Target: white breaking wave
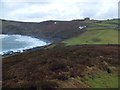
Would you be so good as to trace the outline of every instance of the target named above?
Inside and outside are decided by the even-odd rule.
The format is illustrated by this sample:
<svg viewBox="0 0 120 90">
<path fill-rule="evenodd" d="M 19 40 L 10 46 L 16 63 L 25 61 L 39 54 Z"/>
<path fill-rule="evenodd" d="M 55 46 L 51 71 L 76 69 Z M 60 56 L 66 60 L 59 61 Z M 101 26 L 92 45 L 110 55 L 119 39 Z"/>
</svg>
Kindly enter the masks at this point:
<svg viewBox="0 0 120 90">
<path fill-rule="evenodd" d="M 30 37 L 30 36 L 16 35 L 8 35 L 0 34 L 0 42 L 1 40 L 0 44 L 1 46 L 0 47 L 1 51 L 0 49 L 0 54 L 2 55 L 6 53 L 11 51 L 14 52 L 23 52 L 23 50 L 34 48 L 40 46 L 44 46 L 49 44 L 51 43 L 47 43 L 39 39 Z M 15 41 L 18 42 L 22 42 L 28 44 L 24 47 L 23 47 L 15 49 L 11 48 L 7 50 L 2 50 L 2 44 L 3 46 L 2 42 L 3 40 L 9 38 L 10 37 L 14 37 Z"/>
<path fill-rule="evenodd" d="M 43 46 L 47 44 L 47 43 L 39 39 L 30 37 L 31 36 L 27 36 L 17 35 L 12 35 L 17 37 L 16 40 L 17 41 L 21 42 L 25 42 L 29 44 L 31 45 L 29 46 Z"/>
<path fill-rule="evenodd" d="M 0 34 L 0 39 L 7 38 L 5 37 L 9 37 L 9 35 Z"/>
</svg>

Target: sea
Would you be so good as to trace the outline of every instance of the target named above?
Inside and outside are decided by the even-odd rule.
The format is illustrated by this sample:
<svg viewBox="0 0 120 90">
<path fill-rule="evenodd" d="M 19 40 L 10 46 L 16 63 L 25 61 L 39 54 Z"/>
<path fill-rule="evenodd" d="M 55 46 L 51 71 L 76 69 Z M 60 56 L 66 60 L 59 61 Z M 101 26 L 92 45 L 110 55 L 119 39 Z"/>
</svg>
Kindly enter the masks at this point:
<svg viewBox="0 0 120 90">
<path fill-rule="evenodd" d="M 34 38 L 30 36 L 18 35 L 14 35 L 0 34 L 0 54 L 3 55 L 7 53 L 12 51 L 13 52 L 23 52 L 24 50 L 33 48 L 47 45 L 48 43 L 44 41 L 37 38 Z"/>
</svg>

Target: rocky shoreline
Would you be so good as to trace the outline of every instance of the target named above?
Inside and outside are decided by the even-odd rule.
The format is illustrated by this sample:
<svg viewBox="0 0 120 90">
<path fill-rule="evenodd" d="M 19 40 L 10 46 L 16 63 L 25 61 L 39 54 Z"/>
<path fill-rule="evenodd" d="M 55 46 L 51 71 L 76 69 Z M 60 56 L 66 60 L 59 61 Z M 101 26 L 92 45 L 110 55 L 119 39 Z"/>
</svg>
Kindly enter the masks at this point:
<svg viewBox="0 0 120 90">
<path fill-rule="evenodd" d="M 1 54 L 2 58 L 6 58 L 7 57 L 12 56 L 23 53 L 27 53 L 39 50 L 48 46 L 51 45 L 50 43 L 49 45 L 41 46 L 36 47 L 28 49 L 22 50 L 24 51 L 20 51 L 18 50 L 17 52 L 11 51 L 9 51 L 5 53 L 2 55 Z"/>
</svg>

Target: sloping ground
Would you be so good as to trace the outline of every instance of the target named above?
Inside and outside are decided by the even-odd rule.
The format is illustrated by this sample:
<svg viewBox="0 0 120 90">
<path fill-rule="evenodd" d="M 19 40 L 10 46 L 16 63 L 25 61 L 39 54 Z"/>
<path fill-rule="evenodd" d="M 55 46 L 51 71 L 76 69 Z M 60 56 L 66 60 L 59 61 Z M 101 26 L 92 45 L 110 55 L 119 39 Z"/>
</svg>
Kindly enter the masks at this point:
<svg viewBox="0 0 120 90">
<path fill-rule="evenodd" d="M 108 30 L 89 30 L 85 32 L 79 36 L 69 39 L 63 42 L 66 43 L 68 45 L 73 45 L 88 44 L 120 44 L 120 42 L 118 42 L 118 33 L 120 33 L 120 31 L 115 30 L 111 30 L 107 29 Z"/>
<path fill-rule="evenodd" d="M 120 42 L 118 40 L 120 32 L 118 29 L 118 20 L 109 20 L 105 21 L 97 21 L 93 23 L 90 23 L 86 29 L 86 31 L 80 35 L 76 37 L 70 38 L 69 39 L 64 41 L 64 43 L 66 43 L 68 45 L 73 45 L 88 44 L 120 44 Z"/>
<path fill-rule="evenodd" d="M 116 21 L 117 20 L 99 21 L 94 20 L 88 21 L 82 21 L 76 20 L 74 21 L 49 21 L 38 23 L 25 23 L 21 22 L 3 21 L 4 22 L 3 27 L 3 33 L 10 34 L 22 34 L 34 36 L 45 39 L 55 41 L 53 42 L 58 41 L 64 40 L 66 41 L 62 41 L 67 44 L 65 45 L 62 43 L 55 44 L 45 47 L 40 48 L 42 49 L 34 49 L 34 50 L 3 58 L 3 88 L 54 88 L 52 87 L 61 88 L 118 88 L 118 68 L 120 63 L 118 60 L 118 47 L 120 46 L 114 45 L 110 45 L 112 44 L 118 44 L 117 39 L 118 41 L 118 33 L 119 33 Z M 93 45 L 80 45 L 83 44 L 109 44 L 109 45 L 103 45 L 99 46 Z M 87 27 L 81 30 L 78 26 L 87 26 Z M 68 46 L 71 45 L 73 46 Z"/>
<path fill-rule="evenodd" d="M 93 88 L 97 87 L 102 88 L 117 88 L 118 86 L 118 78 L 117 74 L 119 65 L 120 63 L 118 60 L 118 47 L 120 46 L 106 46 L 108 45 L 97 46 L 93 45 L 89 46 L 83 46 L 85 45 L 79 46 L 67 46 L 67 47 L 62 44 L 55 45 L 57 46 L 46 48 L 48 47 L 44 47 L 41 49 L 36 51 L 30 52 L 28 52 L 12 56 L 4 58 L 3 59 L 3 66 L 2 64 L 3 70 L 3 88 L 51 88 L 55 87 L 60 88 L 88 88 L 92 87 Z"/>
<path fill-rule="evenodd" d="M 67 39 L 74 36 L 81 34 L 84 31 L 79 30 L 79 26 L 87 25 L 87 22 L 83 21 L 46 21 L 38 23 L 26 22 L 22 22 L 12 21 L 2 20 L 2 33 L 5 34 L 16 34 L 27 35 L 35 37 L 42 39 L 51 41 L 56 42 L 66 39 Z"/>
</svg>

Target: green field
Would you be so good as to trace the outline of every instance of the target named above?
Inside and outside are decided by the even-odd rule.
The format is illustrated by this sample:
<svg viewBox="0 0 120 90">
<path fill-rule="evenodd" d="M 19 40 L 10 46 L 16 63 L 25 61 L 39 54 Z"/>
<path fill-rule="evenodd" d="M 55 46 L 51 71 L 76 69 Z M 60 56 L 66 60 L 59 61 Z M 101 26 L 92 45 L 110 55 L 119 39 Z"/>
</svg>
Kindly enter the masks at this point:
<svg viewBox="0 0 120 90">
<path fill-rule="evenodd" d="M 85 32 L 84 33 L 77 37 L 72 38 L 65 41 L 63 42 L 68 45 L 72 45 L 87 44 L 118 44 L 118 35 L 119 31 L 115 30 L 89 30 Z"/>
<path fill-rule="evenodd" d="M 71 38 L 67 40 L 63 41 L 66 45 L 72 45 L 87 44 L 119 44 L 118 39 L 118 35 L 120 32 L 120 31 L 117 30 L 118 24 L 118 20 L 105 20 L 101 21 L 97 21 L 89 23 L 89 25 L 87 27 L 85 32 L 80 35 L 76 37 Z"/>
</svg>

